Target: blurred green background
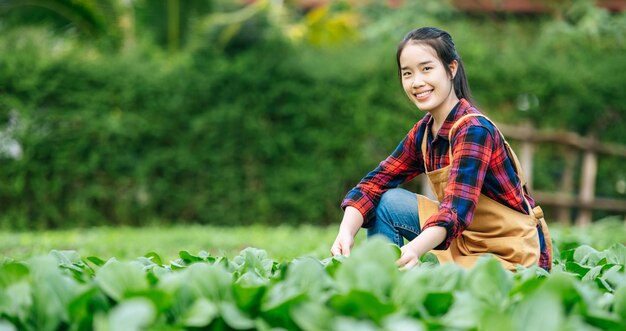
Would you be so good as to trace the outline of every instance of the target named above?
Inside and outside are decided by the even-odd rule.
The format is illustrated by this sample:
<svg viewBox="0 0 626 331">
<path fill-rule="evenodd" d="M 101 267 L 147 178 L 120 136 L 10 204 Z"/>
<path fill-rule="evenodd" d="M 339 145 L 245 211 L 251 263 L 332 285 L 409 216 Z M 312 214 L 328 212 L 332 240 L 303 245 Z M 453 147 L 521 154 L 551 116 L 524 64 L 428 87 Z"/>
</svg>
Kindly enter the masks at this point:
<svg viewBox="0 0 626 331">
<path fill-rule="evenodd" d="M 499 122 L 510 124 L 528 123 L 541 129 L 569 131 L 585 136 L 594 134 L 602 141 L 626 145 L 626 15 L 586 0 L 531 1 L 545 9 L 535 12 L 464 10 L 450 1 L 371 1 L 80 0 L 0 0 L 0 229 L 7 231 L 180 224 L 225 225 L 337 225 L 341 218 L 339 204 L 346 192 L 390 153 L 422 114 L 406 100 L 397 78 L 394 49 L 407 31 L 420 26 L 436 26 L 450 32 L 464 61 L 474 96 L 482 111 Z M 565 160 L 554 146 L 539 146 L 534 165 L 534 188 L 551 191 L 557 190 Z M 597 196 L 626 199 L 626 169 L 623 158 L 605 157 L 598 162 Z M 611 212 L 595 212 L 594 220 L 612 216 Z M 418 191 L 419 182 L 407 186 Z"/>
</svg>

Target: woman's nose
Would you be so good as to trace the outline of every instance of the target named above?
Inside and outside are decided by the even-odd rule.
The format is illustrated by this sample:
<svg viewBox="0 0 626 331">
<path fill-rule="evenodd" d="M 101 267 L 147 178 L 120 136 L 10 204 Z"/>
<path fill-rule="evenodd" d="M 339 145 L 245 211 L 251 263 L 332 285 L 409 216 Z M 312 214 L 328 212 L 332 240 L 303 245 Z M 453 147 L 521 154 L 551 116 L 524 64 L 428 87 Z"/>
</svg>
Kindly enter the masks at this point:
<svg viewBox="0 0 626 331">
<path fill-rule="evenodd" d="M 424 85 L 423 79 L 418 75 L 415 75 L 413 78 L 412 85 L 410 85 L 414 88 L 418 88 Z"/>
</svg>

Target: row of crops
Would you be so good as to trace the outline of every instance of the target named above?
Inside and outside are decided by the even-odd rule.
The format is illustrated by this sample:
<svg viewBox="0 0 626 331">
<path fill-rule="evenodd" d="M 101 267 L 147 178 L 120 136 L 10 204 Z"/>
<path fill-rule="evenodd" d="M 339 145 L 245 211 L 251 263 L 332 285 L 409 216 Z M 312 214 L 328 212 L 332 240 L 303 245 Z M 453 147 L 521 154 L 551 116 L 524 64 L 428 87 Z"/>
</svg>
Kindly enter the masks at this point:
<svg viewBox="0 0 626 331">
<path fill-rule="evenodd" d="M 515 274 L 504 270 L 494 258 L 484 257 L 472 270 L 464 270 L 452 264 L 438 265 L 428 254 L 420 267 L 400 272 L 394 263 L 400 250 L 381 240 L 369 240 L 356 248 L 351 256 L 322 259 L 304 257 L 281 263 L 273 260 L 263 250 L 248 248 L 232 259 L 212 256 L 205 252 L 194 254 L 182 250 L 179 259 L 165 264 L 155 252 L 131 261 L 105 260 L 95 257 L 81 258 L 76 251 L 55 251 L 23 261 L 6 260 L 0 263 L 0 330 L 298 330 L 626 330 L 626 247 L 620 243 L 602 251 L 584 245 L 558 253 L 552 273 L 548 273 L 537 267 L 521 268 Z"/>
</svg>

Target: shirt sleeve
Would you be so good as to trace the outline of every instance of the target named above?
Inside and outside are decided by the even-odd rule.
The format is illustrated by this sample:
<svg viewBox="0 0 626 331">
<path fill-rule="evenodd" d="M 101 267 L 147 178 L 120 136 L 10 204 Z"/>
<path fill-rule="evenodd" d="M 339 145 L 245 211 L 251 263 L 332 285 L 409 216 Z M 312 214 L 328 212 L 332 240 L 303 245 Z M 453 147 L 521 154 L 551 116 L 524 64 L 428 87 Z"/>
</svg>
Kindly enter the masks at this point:
<svg viewBox="0 0 626 331">
<path fill-rule="evenodd" d="M 444 190 L 444 198 L 437 213 L 431 216 L 424 225 L 422 230 L 434 226 L 446 227 L 447 233 L 445 240 L 434 249 L 443 250 L 448 248 L 453 239 L 457 238 L 468 226 L 472 220 L 492 154 L 494 143 L 493 137 L 487 128 L 475 125 L 469 125 L 458 130 L 450 143 L 452 149 L 453 159 L 448 182 Z"/>
<path fill-rule="evenodd" d="M 364 220 L 363 227 L 370 227 L 374 213 L 373 212 L 384 192 L 414 178 L 418 175 L 423 172 L 423 163 L 422 154 L 417 147 L 416 141 L 420 141 L 417 135 L 421 121 L 414 126 L 396 148 L 393 153 L 384 160 L 373 170 L 368 173 L 353 189 L 348 192 L 341 205 L 343 209 L 349 206 L 356 208 L 363 216 Z"/>
</svg>

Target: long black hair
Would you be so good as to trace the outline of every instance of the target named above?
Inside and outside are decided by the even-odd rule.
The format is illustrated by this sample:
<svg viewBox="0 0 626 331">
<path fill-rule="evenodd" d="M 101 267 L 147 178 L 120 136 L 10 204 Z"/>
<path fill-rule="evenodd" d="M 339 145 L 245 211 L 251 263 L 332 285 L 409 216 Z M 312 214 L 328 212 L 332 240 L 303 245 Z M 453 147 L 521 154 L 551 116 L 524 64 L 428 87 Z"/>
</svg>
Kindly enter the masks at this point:
<svg viewBox="0 0 626 331">
<path fill-rule="evenodd" d="M 398 74 L 401 80 L 400 57 L 401 53 L 405 46 L 410 42 L 428 45 L 434 49 L 438 57 L 443 64 L 448 75 L 452 78 L 452 73 L 449 66 L 455 59 L 458 64 L 457 71 L 453 83 L 456 96 L 460 99 L 465 98 L 470 104 L 474 104 L 467 78 L 462 61 L 456 50 L 454 43 L 450 34 L 443 30 L 432 27 L 424 27 L 410 31 L 398 46 L 397 53 Z"/>
</svg>

